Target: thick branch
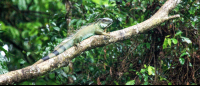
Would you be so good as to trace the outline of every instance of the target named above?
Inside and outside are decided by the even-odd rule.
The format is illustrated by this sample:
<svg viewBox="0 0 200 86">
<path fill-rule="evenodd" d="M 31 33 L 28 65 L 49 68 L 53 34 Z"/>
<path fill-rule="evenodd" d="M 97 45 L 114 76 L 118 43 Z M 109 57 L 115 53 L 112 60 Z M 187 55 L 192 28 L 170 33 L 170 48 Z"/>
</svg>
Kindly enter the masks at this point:
<svg viewBox="0 0 200 86">
<path fill-rule="evenodd" d="M 124 39 L 129 39 L 131 36 L 136 35 L 140 33 L 145 33 L 143 32 L 149 30 L 153 27 L 167 20 L 175 18 L 180 17 L 180 15 L 168 16 L 170 10 L 171 10 L 176 7 L 176 5 L 181 1 L 179 0 L 168 0 L 153 16 L 145 21 L 133 26 L 128 27 L 124 29 L 112 32 L 110 32 L 110 37 L 105 36 L 101 35 L 96 35 L 91 37 L 87 39 L 82 41 L 77 47 L 74 46 L 70 48 L 61 54 L 42 63 L 35 65 L 29 66 L 25 68 L 13 71 L 10 72 L 2 75 L 0 75 L 0 84 L 11 84 L 15 82 L 18 82 L 29 79 L 43 75 L 52 70 L 68 65 L 69 61 L 70 61 L 82 52 L 83 52 L 86 50 L 91 49 L 96 47 L 105 45 L 119 41 L 126 40 Z"/>
</svg>

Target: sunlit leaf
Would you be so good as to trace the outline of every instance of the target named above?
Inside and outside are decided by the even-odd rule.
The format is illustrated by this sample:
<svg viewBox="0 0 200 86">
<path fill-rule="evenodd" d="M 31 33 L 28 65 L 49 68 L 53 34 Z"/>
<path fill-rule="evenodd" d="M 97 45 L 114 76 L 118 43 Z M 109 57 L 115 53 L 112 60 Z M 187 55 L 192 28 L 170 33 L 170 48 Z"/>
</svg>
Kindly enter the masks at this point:
<svg viewBox="0 0 200 86">
<path fill-rule="evenodd" d="M 60 31 L 60 28 L 58 27 L 53 27 L 54 30 L 59 31 Z"/>
<path fill-rule="evenodd" d="M 27 63 L 26 62 L 26 61 L 22 59 L 21 59 L 17 61 L 21 64 Z"/>
<path fill-rule="evenodd" d="M 8 70 L 5 69 L 1 69 L 1 67 L 0 67 L 0 76 L 1 74 L 5 74 L 6 73 L 9 72 Z M 1 66 L 1 65 L 0 65 Z"/>
<path fill-rule="evenodd" d="M 3 42 L 0 38 L 0 43 L 4 43 Z"/>
<path fill-rule="evenodd" d="M 171 38 L 172 42 L 175 44 L 179 43 L 178 42 L 175 38 Z"/>
<path fill-rule="evenodd" d="M 167 38 L 171 36 L 172 35 L 168 35 L 164 37 L 168 37 Z"/>
<path fill-rule="evenodd" d="M 0 29 L 0 33 L 3 33 L 5 31 L 1 30 Z"/>
<path fill-rule="evenodd" d="M 181 31 L 178 31 L 175 35 L 176 36 L 180 35 L 184 32 Z"/>
<path fill-rule="evenodd" d="M 140 72 L 143 73 L 147 70 L 145 69 L 141 69 Z"/>
<path fill-rule="evenodd" d="M 145 63 L 144 65 L 145 69 L 147 67 Z"/>
<path fill-rule="evenodd" d="M 168 85 L 172 85 L 171 81 L 170 83 L 169 81 Z"/>
<path fill-rule="evenodd" d="M 0 45 L 0 51 L 3 51 L 6 55 L 7 56 L 8 55 L 8 51 L 2 47 Z M 1 55 L 1 54 L 0 53 L 0 55 Z"/>
<path fill-rule="evenodd" d="M 116 81 L 114 81 L 115 85 L 119 85 L 120 84 Z"/>
<path fill-rule="evenodd" d="M 43 37 L 43 40 L 48 40 L 48 37 Z"/>
<path fill-rule="evenodd" d="M 193 43 L 192 42 L 189 38 L 183 37 L 181 37 L 183 42 L 185 42 L 189 44 Z"/>
<path fill-rule="evenodd" d="M 38 34 L 38 30 L 36 29 L 31 29 L 31 31 L 29 33 L 30 36 L 33 36 Z"/>
<path fill-rule="evenodd" d="M 20 10 L 26 10 L 27 9 L 26 0 L 18 0 L 18 6 Z"/>
<path fill-rule="evenodd" d="M 168 39 L 167 41 L 168 38 L 165 38 L 163 44 L 163 49 L 167 48 L 168 43 Z"/>
<path fill-rule="evenodd" d="M 195 22 L 194 21 L 191 23 L 193 27 L 194 25 L 195 27 Z"/>
<path fill-rule="evenodd" d="M 77 26 L 81 26 L 82 22 L 81 18 L 80 20 L 78 20 L 76 24 Z"/>
<path fill-rule="evenodd" d="M 101 5 L 103 5 L 108 6 L 112 4 L 108 4 L 109 0 L 92 0 L 93 2 L 100 6 Z M 98 7 L 98 6 L 97 5 L 97 7 Z"/>
<path fill-rule="evenodd" d="M 190 15 L 191 14 L 194 14 L 196 10 L 195 7 L 191 7 L 189 10 Z"/>
<path fill-rule="evenodd" d="M 135 80 L 131 80 L 129 81 L 124 85 L 135 85 Z"/>
<path fill-rule="evenodd" d="M 148 66 L 148 74 L 151 75 L 155 75 L 155 68 L 151 66 Z"/>
<path fill-rule="evenodd" d="M 171 42 L 170 38 L 167 38 L 168 42 L 168 44 L 171 48 Z"/>
<path fill-rule="evenodd" d="M 148 85 L 148 84 L 147 80 L 146 83 L 145 81 L 143 85 Z"/>
<path fill-rule="evenodd" d="M 187 53 L 182 53 L 180 57 L 185 56 L 183 55 L 187 55 Z"/>
<path fill-rule="evenodd" d="M 189 66 L 192 67 L 192 65 L 189 61 Z"/>
<path fill-rule="evenodd" d="M 179 58 L 179 61 L 182 66 L 185 62 L 185 59 L 183 58 Z"/>
<path fill-rule="evenodd" d="M 22 37 L 25 38 L 29 36 L 29 31 L 28 30 L 24 30 L 22 33 Z"/>
<path fill-rule="evenodd" d="M 70 21 L 69 26 L 70 26 L 75 22 L 78 20 L 76 19 L 74 19 Z"/>
<path fill-rule="evenodd" d="M 147 82 L 149 77 L 148 74 L 143 74 L 144 80 L 146 82 Z"/>
</svg>

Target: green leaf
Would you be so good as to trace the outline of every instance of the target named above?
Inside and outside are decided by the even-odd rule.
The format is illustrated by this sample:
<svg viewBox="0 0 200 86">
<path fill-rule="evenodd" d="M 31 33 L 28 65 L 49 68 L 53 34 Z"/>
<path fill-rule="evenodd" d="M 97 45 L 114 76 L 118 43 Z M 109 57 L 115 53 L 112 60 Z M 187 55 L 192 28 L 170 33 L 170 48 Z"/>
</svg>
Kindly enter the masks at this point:
<svg viewBox="0 0 200 86">
<path fill-rule="evenodd" d="M 144 80 L 146 82 L 148 82 L 148 77 L 150 77 L 146 74 L 143 74 Z"/>
<path fill-rule="evenodd" d="M 82 22 L 81 18 L 80 20 L 77 21 L 76 26 L 81 26 Z"/>
<path fill-rule="evenodd" d="M 94 67 L 89 67 L 90 72 L 91 71 L 94 71 Z"/>
<path fill-rule="evenodd" d="M 17 61 L 19 62 L 18 63 L 22 64 L 26 63 L 26 61 L 22 59 L 21 59 Z"/>
<path fill-rule="evenodd" d="M 168 85 L 172 85 L 171 81 L 170 83 L 169 81 Z"/>
<path fill-rule="evenodd" d="M 147 67 L 145 63 L 144 65 L 145 69 Z"/>
<path fill-rule="evenodd" d="M 185 59 L 183 58 L 179 58 L 179 62 L 181 63 L 182 66 L 185 62 Z"/>
<path fill-rule="evenodd" d="M 18 6 L 20 10 L 26 10 L 27 8 L 26 4 L 26 0 L 18 0 Z"/>
<path fill-rule="evenodd" d="M 4 43 L 3 42 L 0 38 L 0 43 Z"/>
<path fill-rule="evenodd" d="M 24 30 L 22 33 L 22 37 L 25 38 L 29 36 L 29 31 L 28 30 Z"/>
<path fill-rule="evenodd" d="M 28 52 L 27 51 L 26 56 L 28 56 L 32 53 L 30 52 Z"/>
<path fill-rule="evenodd" d="M 6 55 L 7 56 L 8 55 L 8 51 L 7 50 L 0 46 L 0 50 L 4 52 Z"/>
<path fill-rule="evenodd" d="M 171 38 L 172 42 L 175 44 L 179 43 L 178 42 L 175 38 Z"/>
<path fill-rule="evenodd" d="M 124 85 L 135 85 L 135 80 L 131 80 L 129 81 Z"/>
<path fill-rule="evenodd" d="M 193 20 L 191 24 L 193 25 L 191 26 L 195 26 L 195 22 Z"/>
<path fill-rule="evenodd" d="M 171 36 L 172 35 L 168 35 L 164 37 L 168 37 L 167 38 Z"/>
<path fill-rule="evenodd" d="M 102 5 L 101 0 L 92 0 L 93 2 L 99 5 L 101 5 L 101 3 Z"/>
<path fill-rule="evenodd" d="M 155 75 L 155 68 L 151 66 L 148 66 L 148 74 L 151 75 Z"/>
<path fill-rule="evenodd" d="M 145 81 L 143 85 L 148 85 L 148 84 L 147 80 L 146 83 Z"/>
<path fill-rule="evenodd" d="M 171 42 L 170 38 L 167 38 L 169 46 L 171 47 Z"/>
<path fill-rule="evenodd" d="M 186 53 L 182 53 L 180 57 L 184 56 L 185 55 L 189 55 Z"/>
<path fill-rule="evenodd" d="M 98 5 L 104 5 L 108 6 L 108 1 L 110 0 L 91 0 Z"/>
<path fill-rule="evenodd" d="M 163 49 L 165 49 L 167 47 L 168 43 L 167 37 L 166 39 L 165 37 L 163 45 Z"/>
<path fill-rule="evenodd" d="M 69 26 L 70 26 L 75 22 L 78 20 L 76 19 L 74 19 L 70 21 Z"/>
<path fill-rule="evenodd" d="M 149 50 L 150 48 L 150 43 L 146 43 L 146 46 Z"/>
<path fill-rule="evenodd" d="M 113 82 L 117 85 L 118 85 L 120 84 L 116 81 Z"/>
<path fill-rule="evenodd" d="M 192 65 L 189 61 L 189 66 L 192 67 Z"/>
<path fill-rule="evenodd" d="M 20 34 L 18 30 L 15 28 L 10 26 L 6 26 L 5 29 L 10 30 L 5 32 L 10 32 L 6 34 L 10 34 L 8 35 L 10 36 L 14 39 L 19 38 Z"/>
<path fill-rule="evenodd" d="M 175 13 L 176 12 L 179 12 L 179 9 L 181 8 L 178 7 L 174 8 Z"/>
<path fill-rule="evenodd" d="M 33 36 L 38 34 L 38 30 L 36 29 L 32 29 L 29 33 L 30 36 Z"/>
<path fill-rule="evenodd" d="M 189 13 L 192 14 L 194 14 L 196 9 L 194 9 L 196 8 L 191 6 L 190 10 L 189 8 Z"/>
<path fill-rule="evenodd" d="M 49 77 L 50 79 L 54 79 L 55 77 L 55 73 L 49 73 Z"/>
<path fill-rule="evenodd" d="M 63 69 L 65 73 L 69 73 L 70 71 L 70 69 L 68 65 L 67 67 L 63 67 Z"/>
<path fill-rule="evenodd" d="M 189 44 L 193 43 L 192 42 L 189 38 L 185 37 L 181 37 L 183 42 L 185 42 Z"/>
<path fill-rule="evenodd" d="M 44 41 L 48 40 L 48 37 L 44 36 L 46 37 L 43 37 L 43 40 L 46 40 Z"/>
<path fill-rule="evenodd" d="M 141 73 L 145 73 L 146 69 L 141 69 L 140 73 L 141 71 Z"/>
<path fill-rule="evenodd" d="M 180 35 L 184 32 L 181 31 L 178 31 L 175 35 L 176 36 Z"/>
<path fill-rule="evenodd" d="M 54 30 L 59 31 L 60 31 L 60 28 L 58 27 L 53 27 Z"/>
<path fill-rule="evenodd" d="M 5 28 L 5 24 L 1 21 L 0 22 L 0 30 L 3 30 Z"/>
<path fill-rule="evenodd" d="M 198 85 L 195 83 L 191 83 L 193 84 L 189 84 L 192 85 Z"/>
<path fill-rule="evenodd" d="M 1 30 L 0 29 L 0 33 L 3 33 L 5 31 Z"/>
<path fill-rule="evenodd" d="M 10 72 L 9 71 L 5 69 L 1 69 L 2 68 L 0 64 L 0 76 L 2 74 L 8 73 L 6 72 Z"/>
</svg>

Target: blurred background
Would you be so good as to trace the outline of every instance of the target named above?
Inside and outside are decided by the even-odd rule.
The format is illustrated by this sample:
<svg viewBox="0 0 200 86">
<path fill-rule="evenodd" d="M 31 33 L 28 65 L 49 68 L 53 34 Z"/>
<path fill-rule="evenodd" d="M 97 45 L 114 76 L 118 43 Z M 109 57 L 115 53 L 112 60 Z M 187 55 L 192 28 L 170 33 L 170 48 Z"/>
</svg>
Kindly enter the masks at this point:
<svg viewBox="0 0 200 86">
<path fill-rule="evenodd" d="M 69 84 L 76 85 L 125 85 L 123 84 L 132 85 L 154 85 L 158 84 L 169 85 L 175 85 L 180 84 L 189 85 L 194 84 L 192 85 L 200 84 L 200 37 L 199 33 L 200 21 L 200 0 L 182 0 L 182 2 L 171 11 L 169 15 L 180 14 L 181 17 L 167 21 L 142 34 L 136 36 L 132 36 L 130 39 L 91 49 L 82 53 L 71 61 L 70 66 L 64 67 L 53 71 L 40 77 L 14 84 L 19 85 L 65 85 Z M 80 27 L 96 21 L 95 19 L 107 17 L 113 19 L 113 23 L 107 30 L 107 32 L 111 32 L 135 25 L 144 21 L 152 16 L 167 0 L 0 0 L 0 75 L 10 71 L 20 69 L 29 66 L 49 53 L 65 38 L 77 31 Z"/>
</svg>

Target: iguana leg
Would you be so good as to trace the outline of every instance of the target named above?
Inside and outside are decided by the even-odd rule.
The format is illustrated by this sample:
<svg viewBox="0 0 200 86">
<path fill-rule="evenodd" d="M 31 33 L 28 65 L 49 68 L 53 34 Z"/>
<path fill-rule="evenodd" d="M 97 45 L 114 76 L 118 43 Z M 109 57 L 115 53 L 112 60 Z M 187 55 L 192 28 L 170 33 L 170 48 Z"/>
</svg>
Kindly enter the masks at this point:
<svg viewBox="0 0 200 86">
<path fill-rule="evenodd" d="M 76 43 L 73 45 L 77 47 L 79 44 L 80 43 Z"/>
<path fill-rule="evenodd" d="M 82 38 L 77 38 L 79 39 L 74 39 L 74 44 L 73 45 L 77 47 L 81 41 Z"/>
<path fill-rule="evenodd" d="M 111 35 L 105 32 L 101 29 L 97 29 L 95 32 L 95 34 L 100 35 L 104 35 L 109 36 Z"/>
<path fill-rule="evenodd" d="M 110 36 L 110 34 L 105 32 L 103 32 L 102 35 Z"/>
</svg>

